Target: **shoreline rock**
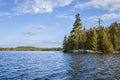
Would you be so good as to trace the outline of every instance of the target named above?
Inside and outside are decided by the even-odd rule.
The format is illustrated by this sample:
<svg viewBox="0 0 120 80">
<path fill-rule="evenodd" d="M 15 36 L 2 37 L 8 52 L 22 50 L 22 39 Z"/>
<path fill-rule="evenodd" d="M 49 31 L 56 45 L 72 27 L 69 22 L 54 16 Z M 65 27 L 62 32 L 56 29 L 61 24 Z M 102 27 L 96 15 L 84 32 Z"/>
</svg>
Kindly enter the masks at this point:
<svg viewBox="0 0 120 80">
<path fill-rule="evenodd" d="M 80 49 L 78 50 L 71 50 L 67 52 L 72 53 L 94 53 L 103 54 L 103 52 L 99 51 L 88 50 Z M 105 52 L 108 53 L 115 53 L 113 54 L 118 53 L 116 54 L 120 53 L 120 51 L 114 51 L 112 52 Z"/>
</svg>

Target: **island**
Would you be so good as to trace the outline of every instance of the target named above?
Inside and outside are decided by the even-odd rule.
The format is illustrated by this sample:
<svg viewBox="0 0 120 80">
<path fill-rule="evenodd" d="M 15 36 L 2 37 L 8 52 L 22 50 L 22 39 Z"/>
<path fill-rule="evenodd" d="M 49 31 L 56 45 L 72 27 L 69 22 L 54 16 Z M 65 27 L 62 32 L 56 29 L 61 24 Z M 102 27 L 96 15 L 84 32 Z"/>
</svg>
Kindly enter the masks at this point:
<svg viewBox="0 0 120 80">
<path fill-rule="evenodd" d="M 73 25 L 73 29 L 71 30 L 69 35 L 67 36 L 65 35 L 63 42 L 63 48 L 64 52 L 80 53 L 82 52 L 84 53 L 88 52 L 86 53 L 120 53 L 119 50 L 120 52 L 120 23 L 117 23 L 116 21 L 109 26 L 106 27 L 106 26 L 101 25 L 101 20 L 102 19 L 98 18 L 98 26 L 93 26 L 92 28 L 88 29 L 84 28 L 81 21 L 80 14 L 78 13 L 77 12 L 75 21 Z"/>
</svg>

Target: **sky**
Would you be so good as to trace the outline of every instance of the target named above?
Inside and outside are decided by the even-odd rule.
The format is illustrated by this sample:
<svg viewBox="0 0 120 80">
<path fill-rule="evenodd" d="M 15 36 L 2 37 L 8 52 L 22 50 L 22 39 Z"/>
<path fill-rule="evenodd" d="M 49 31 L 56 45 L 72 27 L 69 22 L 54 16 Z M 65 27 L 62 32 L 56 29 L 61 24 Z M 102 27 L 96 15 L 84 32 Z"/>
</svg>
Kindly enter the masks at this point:
<svg viewBox="0 0 120 80">
<path fill-rule="evenodd" d="M 102 21 L 101 22 L 102 25 L 107 27 L 112 23 L 116 21 L 119 23 L 120 21 L 120 0 L 0 0 L 0 47 L 10 47 L 27 46 L 31 46 L 43 48 L 49 47 L 47 48 L 56 47 L 62 47 L 62 42 L 64 38 L 65 35 L 69 35 L 69 32 L 72 30 L 74 21 L 75 21 L 75 15 L 78 13 L 80 13 L 80 17 L 82 21 L 83 26 L 81 27 L 85 27 L 87 29 L 91 28 L 98 25 L 98 21 L 97 23 L 98 18 L 101 18 Z"/>
</svg>

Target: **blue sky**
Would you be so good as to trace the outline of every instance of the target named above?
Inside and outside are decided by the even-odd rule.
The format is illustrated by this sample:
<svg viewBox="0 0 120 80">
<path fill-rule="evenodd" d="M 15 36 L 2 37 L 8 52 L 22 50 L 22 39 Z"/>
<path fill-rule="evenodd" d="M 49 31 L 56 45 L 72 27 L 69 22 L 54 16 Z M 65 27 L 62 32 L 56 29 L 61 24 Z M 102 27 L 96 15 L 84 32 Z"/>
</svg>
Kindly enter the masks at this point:
<svg viewBox="0 0 120 80">
<path fill-rule="evenodd" d="M 97 26 L 97 19 L 100 18 L 103 20 L 102 23 L 102 25 L 106 26 L 106 27 L 110 25 L 111 23 L 116 21 L 119 22 L 120 22 L 120 0 L 0 0 L 0 38 L 1 36 L 0 43 L 0 47 L 11 47 L 24 46 L 45 47 L 60 47 L 62 46 L 62 42 L 65 35 L 69 35 L 70 30 L 73 28 L 73 24 L 75 19 L 75 15 L 76 13 L 80 13 L 83 25 L 84 27 L 85 25 L 86 29 L 89 29 L 90 27 Z"/>
</svg>

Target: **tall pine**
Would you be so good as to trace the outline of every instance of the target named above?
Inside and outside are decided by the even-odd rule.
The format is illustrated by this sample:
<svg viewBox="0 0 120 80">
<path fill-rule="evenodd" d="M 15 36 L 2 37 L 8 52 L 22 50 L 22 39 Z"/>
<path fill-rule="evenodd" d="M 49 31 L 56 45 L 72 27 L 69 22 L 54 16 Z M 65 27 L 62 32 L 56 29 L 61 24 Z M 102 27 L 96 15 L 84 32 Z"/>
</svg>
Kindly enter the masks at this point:
<svg viewBox="0 0 120 80">
<path fill-rule="evenodd" d="M 80 48 L 80 44 L 82 37 L 82 32 L 81 34 L 82 30 L 81 32 L 82 25 L 80 17 L 80 16 L 79 12 L 77 15 L 76 13 L 76 19 L 73 25 L 74 26 L 71 32 L 70 31 L 70 35 L 69 39 L 72 39 L 70 41 L 71 43 L 74 47 L 71 49 L 79 49 Z"/>
</svg>

